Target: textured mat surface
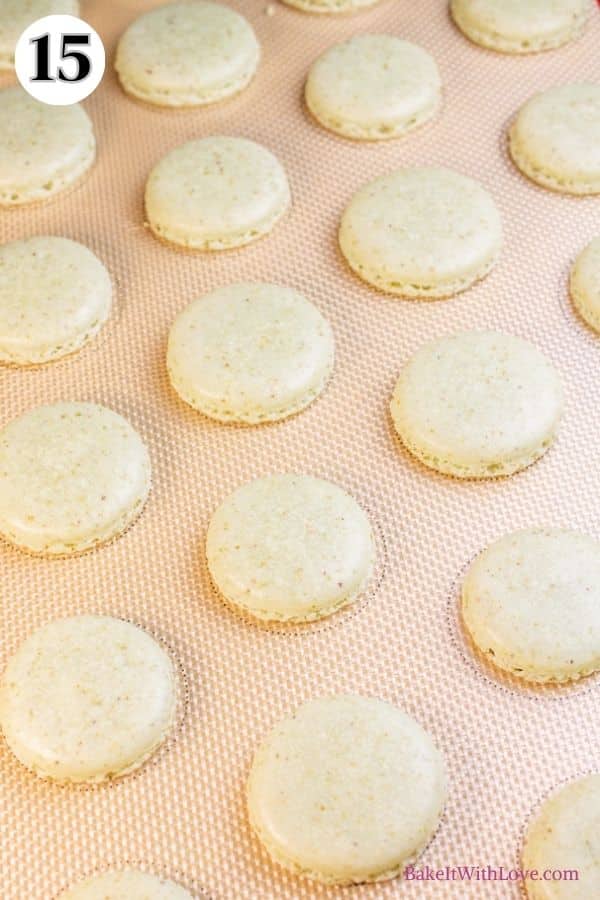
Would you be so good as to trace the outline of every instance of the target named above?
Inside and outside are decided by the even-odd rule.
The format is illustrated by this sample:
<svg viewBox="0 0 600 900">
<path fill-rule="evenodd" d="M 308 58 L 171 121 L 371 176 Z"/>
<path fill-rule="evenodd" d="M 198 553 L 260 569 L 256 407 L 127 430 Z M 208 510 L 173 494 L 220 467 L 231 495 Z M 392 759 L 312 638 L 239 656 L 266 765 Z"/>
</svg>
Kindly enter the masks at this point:
<svg viewBox="0 0 600 900">
<path fill-rule="evenodd" d="M 270 862 L 247 828 L 243 785 L 254 748 L 270 725 L 312 696 L 346 690 L 377 695 L 404 707 L 430 731 L 448 760 L 452 791 L 441 828 L 421 859 L 427 865 L 516 865 L 521 832 L 536 804 L 560 782 L 600 766 L 600 680 L 592 679 L 570 688 L 530 691 L 483 669 L 469 652 L 457 623 L 456 598 L 461 571 L 476 552 L 507 530 L 539 524 L 576 526 L 600 538 L 600 341 L 572 312 L 567 296 L 568 267 L 581 248 L 600 231 L 600 198 L 574 199 L 544 191 L 527 182 L 506 159 L 505 130 L 513 114 L 534 91 L 571 80 L 600 79 L 600 15 L 596 8 L 583 40 L 549 54 L 514 59 L 477 49 L 452 28 L 444 0 L 390 0 L 354 17 L 313 17 L 265 0 L 229 0 L 251 19 L 263 46 L 259 75 L 244 95 L 216 107 L 184 112 L 161 111 L 129 100 L 118 86 L 111 66 L 118 34 L 151 2 L 90 0 L 82 8 L 106 43 L 110 61 L 103 84 L 86 105 L 98 132 L 98 162 L 81 187 L 46 206 L 0 213 L 1 241 L 42 233 L 67 235 L 90 246 L 107 263 L 116 284 L 116 312 L 98 340 L 73 358 L 40 370 L 0 370 L 1 422 L 37 404 L 67 399 L 100 401 L 128 417 L 149 444 L 154 470 L 153 492 L 142 518 L 123 538 L 91 555 L 58 562 L 29 558 L 1 545 L 0 666 L 34 628 L 54 617 L 90 611 L 130 618 L 166 642 L 186 675 L 185 715 L 172 739 L 139 773 L 103 789 L 64 789 L 29 776 L 0 743 L 0 877 L 2 900 L 50 900 L 69 883 L 94 871 L 135 864 L 178 880 L 197 896 L 225 900 L 295 900 L 347 896 L 289 876 Z M 213 594 L 203 559 L 204 535 L 211 512 L 226 494 L 248 478 L 289 469 L 335 480 L 361 500 L 378 526 L 378 584 L 364 604 L 313 627 L 269 630 L 235 617 Z M 386 406 L 402 362 L 425 340 L 471 326 L 504 329 L 535 341 L 563 374 L 568 406 L 558 442 L 543 460 L 520 475 L 493 483 L 461 483 L 433 474 L 411 459 L 393 436 Z M 265 428 L 235 428 L 209 422 L 180 402 L 168 383 L 165 365 L 166 337 L 174 315 L 198 294 L 242 278 L 280 281 L 306 293 L 332 322 L 337 342 L 337 370 L 327 392 L 302 415 Z M 444 164 L 479 179 L 491 190 L 503 214 L 507 242 L 500 263 L 483 284 L 453 300 L 423 304 L 394 300 L 368 289 L 348 271 L 337 251 L 336 229 L 343 208 L 356 188 L 376 175 L 411 164 Z M 188 255 L 159 244 L 143 226 L 143 187 L 148 172 L 163 154 L 185 140 L 215 133 L 240 135 L 262 142 L 278 155 L 288 170 L 294 196 L 293 210 L 270 237 L 239 251 L 216 255 Z M 359 31 L 391 31 L 425 46 L 439 62 L 444 84 L 444 110 L 433 123 L 404 139 L 381 145 L 358 145 L 326 134 L 302 110 L 302 86 L 309 64 L 324 48 Z M 517 898 L 519 887 L 503 883 L 394 883 L 353 889 L 355 898 Z"/>
</svg>

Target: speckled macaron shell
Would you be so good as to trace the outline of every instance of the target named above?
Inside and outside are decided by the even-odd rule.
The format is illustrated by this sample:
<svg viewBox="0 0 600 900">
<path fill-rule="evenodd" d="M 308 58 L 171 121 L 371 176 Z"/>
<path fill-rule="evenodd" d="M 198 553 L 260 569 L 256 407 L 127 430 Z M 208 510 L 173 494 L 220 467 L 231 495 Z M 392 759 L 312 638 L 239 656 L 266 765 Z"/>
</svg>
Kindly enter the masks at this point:
<svg viewBox="0 0 600 900">
<path fill-rule="evenodd" d="M 462 596 L 462 618 L 473 643 L 491 663 L 519 678 L 535 682 L 560 682 L 577 679 L 600 669 L 600 543 L 584 534 L 560 529 L 534 529 L 509 534 L 496 541 L 479 555 L 471 565 L 463 583 Z"/>
<path fill-rule="evenodd" d="M 175 149 L 160 161 L 151 173 L 146 186 L 145 202 L 149 226 L 157 237 L 187 248 L 201 250 L 224 250 L 245 245 L 269 233 L 287 210 L 291 201 L 289 185 L 285 171 L 275 156 L 264 147 L 246 139 L 218 136 L 190 142 Z"/>
<path fill-rule="evenodd" d="M 170 3 L 147 12 L 132 23 L 119 42 L 115 65 L 121 83 L 126 92 L 137 98 L 156 105 L 178 107 L 210 104 L 237 94 L 247 86 L 255 73 L 260 59 L 260 48 L 253 29 L 244 17 L 223 4 L 199 0 Z"/>
<path fill-rule="evenodd" d="M 248 808 L 251 825 L 268 852 L 276 861 L 293 872 L 328 884 L 353 884 L 394 878 L 419 856 L 437 828 L 446 798 L 446 779 L 444 761 L 427 732 L 405 712 L 379 699 L 348 695 L 315 699 L 303 705 L 292 717 L 277 724 L 261 744 L 254 757 L 247 787 Z"/>
<path fill-rule="evenodd" d="M 524 869 L 536 869 L 540 872 L 561 870 L 578 873 L 578 877 L 565 878 L 561 880 L 527 880 L 527 895 L 530 900 L 591 900 L 600 896 L 600 774 L 595 773 L 582 777 L 560 788 L 544 802 L 527 828 L 522 854 L 522 865 Z"/>
<path fill-rule="evenodd" d="M 104 616 L 85 615 L 54 621 L 35 631 L 10 659 L 0 682 L 0 725 L 10 748 L 22 764 L 39 776 L 61 782 L 84 783 L 102 782 L 137 769 L 163 741 L 173 721 L 176 703 L 176 685 L 173 665 L 169 657 L 156 641 L 140 628 L 122 620 Z"/>
<path fill-rule="evenodd" d="M 282 0 L 283 3 L 289 6 L 300 10 L 304 12 L 327 14 L 339 14 L 357 12 L 363 9 L 373 6 L 381 0 Z"/>
<path fill-rule="evenodd" d="M 600 333 L 600 236 L 589 243 L 579 255 L 572 268 L 570 276 L 570 289 L 571 297 L 576 308 L 582 317 L 591 327 Z"/>
<path fill-rule="evenodd" d="M 441 98 L 441 79 L 435 62 L 431 56 L 420 47 L 391 35 L 381 34 L 361 34 L 328 49 L 311 67 L 305 87 L 306 103 L 313 116 L 326 128 L 345 137 L 367 140 L 381 140 L 397 137 L 419 126 L 433 117 L 438 109 Z"/>
<path fill-rule="evenodd" d="M 393 394 L 390 409 L 396 431 L 408 450 L 427 466 L 443 473 L 464 478 L 479 478 L 509 475 L 531 464 L 545 453 L 555 438 L 563 406 L 562 388 L 559 376 L 547 358 L 530 343 L 511 335 L 490 331 L 469 331 L 442 338 L 421 347 L 403 368 Z"/>
<path fill-rule="evenodd" d="M 192 896 L 178 884 L 149 873 L 128 869 L 129 870 L 111 871 L 95 876 L 69 888 L 59 896 L 59 900 L 192 900 Z"/>
<path fill-rule="evenodd" d="M 578 37 L 584 26 L 590 11 L 590 0 L 451 0 L 450 7 L 452 16 L 457 26 L 471 41 L 488 49 L 511 54 L 524 54 L 554 49 Z"/>
<path fill-rule="evenodd" d="M 94 163 L 96 145 L 91 121 L 81 105 L 51 106 L 34 100 L 19 85 L 0 90 L 0 206 L 14 206 L 46 200 L 75 184 Z"/>
<path fill-rule="evenodd" d="M 206 542 L 207 563 L 214 584 L 228 602 L 257 618 L 269 621 L 304 622 L 324 617 L 357 599 L 364 590 L 372 573 L 374 558 L 374 540 L 368 517 L 356 501 L 337 485 L 305 475 L 281 474 L 251 481 L 234 491 L 217 509 L 210 520 Z"/>
<path fill-rule="evenodd" d="M 14 55 L 17 41 L 24 30 L 40 18 L 55 14 L 79 16 L 80 6 L 78 0 L 2 0 L 0 7 L 0 71 L 14 69 Z"/>
<path fill-rule="evenodd" d="M 600 193 L 600 83 L 574 83 L 551 88 L 532 97 L 519 111 L 509 133 L 509 148 L 513 160 L 522 173 L 541 186 L 560 192 L 581 195 Z"/>
<path fill-rule="evenodd" d="M 101 545 L 123 532 L 139 515 L 150 490 L 150 461 L 147 449 L 136 431 L 122 416 L 102 406 L 90 403 L 66 402 L 36 408 L 9 422 L 0 432 L 0 535 L 21 549 L 37 555 L 58 556 L 79 553 Z"/>
<path fill-rule="evenodd" d="M 406 168 L 381 177 L 363 187 L 355 194 L 343 215 L 339 232 L 339 243 L 343 254 L 353 271 L 366 282 L 383 291 L 412 299 L 433 299 L 450 296 L 466 289 L 489 272 L 498 258 L 502 242 L 502 227 L 499 213 L 491 196 L 481 185 L 469 178 L 450 170 L 439 168 Z"/>
<path fill-rule="evenodd" d="M 172 385 L 185 402 L 211 418 L 221 421 L 254 424 L 282 419 L 303 409 L 321 393 L 334 366 L 334 341 L 330 326 L 316 307 L 295 290 L 274 284 L 244 283 L 225 286 L 194 301 L 179 314 L 170 331 L 167 355 L 167 365 Z"/>
<path fill-rule="evenodd" d="M 112 283 L 106 268 L 88 248 L 69 239 L 52 236 L 40 236 L 0 245 L 0 363 L 20 366 L 37 365 L 61 358 L 78 350 L 96 335 L 109 316 L 112 299 Z"/>
</svg>

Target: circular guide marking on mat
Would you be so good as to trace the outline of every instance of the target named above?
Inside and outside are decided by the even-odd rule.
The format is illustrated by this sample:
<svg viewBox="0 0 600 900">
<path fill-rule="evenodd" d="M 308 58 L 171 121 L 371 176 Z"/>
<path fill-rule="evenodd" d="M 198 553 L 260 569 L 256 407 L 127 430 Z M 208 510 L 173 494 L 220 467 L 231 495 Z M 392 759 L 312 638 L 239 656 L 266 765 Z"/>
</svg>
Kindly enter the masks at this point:
<svg viewBox="0 0 600 900">
<path fill-rule="evenodd" d="M 481 652 L 472 641 L 462 619 L 462 586 L 469 569 L 480 554 L 479 550 L 462 565 L 447 594 L 445 618 L 451 644 L 477 680 L 510 696 L 516 695 L 533 702 L 550 702 L 565 701 L 572 697 L 590 694 L 600 688 L 600 673 L 597 672 L 570 682 L 556 683 L 535 683 L 516 677 L 492 664 L 486 655 Z"/>
<path fill-rule="evenodd" d="M 15 49 L 15 69 L 18 80 L 27 93 L 36 100 L 52 106 L 67 106 L 80 102 L 90 95 L 99 85 L 105 71 L 105 51 L 101 38 L 92 26 L 80 18 L 70 15 L 49 15 L 39 19 L 27 27 L 20 36 Z"/>
</svg>

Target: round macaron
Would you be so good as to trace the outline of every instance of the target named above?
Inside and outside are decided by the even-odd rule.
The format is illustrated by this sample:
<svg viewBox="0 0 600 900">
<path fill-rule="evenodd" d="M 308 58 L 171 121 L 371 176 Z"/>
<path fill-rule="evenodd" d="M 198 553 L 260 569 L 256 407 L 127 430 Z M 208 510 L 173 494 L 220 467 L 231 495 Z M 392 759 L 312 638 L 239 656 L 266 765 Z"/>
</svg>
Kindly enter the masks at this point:
<svg viewBox="0 0 600 900">
<path fill-rule="evenodd" d="M 23 765 L 39 776 L 65 783 L 100 782 L 125 774 L 139 767 L 163 741 L 173 722 L 176 703 L 175 671 L 169 657 L 156 641 L 140 628 L 122 620 L 103 616 L 84 615 L 55 621 L 35 631 L 10 659 L 0 682 L 0 725 L 10 749 Z"/>
<path fill-rule="evenodd" d="M 527 895 L 530 900 L 591 900 L 600 896 L 600 774 L 594 773 L 578 779 L 562 787 L 546 800 L 531 822 L 526 832 L 522 854 L 523 869 L 554 873 L 558 871 L 574 873 L 569 877 L 533 880 L 527 880 Z"/>
<path fill-rule="evenodd" d="M 41 364 L 61 358 L 78 350 L 96 335 L 109 316 L 112 299 L 112 284 L 107 270 L 97 257 L 83 245 L 62 237 L 41 236 L 0 245 L 0 363 L 22 366 Z"/>
<path fill-rule="evenodd" d="M 491 663 L 519 678 L 534 682 L 560 682 L 577 679 L 600 669 L 600 543 L 586 535 L 559 529 L 536 529 L 507 534 L 482 552 L 470 566 L 462 587 L 462 618 L 473 643 Z"/>
<path fill-rule="evenodd" d="M 381 140 L 397 137 L 419 126 L 432 118 L 438 110 L 441 99 L 441 80 L 435 61 L 426 51 L 415 45 L 388 34 L 361 34 L 328 49 L 311 67 L 305 87 L 305 97 L 308 108 L 322 126 L 345 137 L 366 140 Z"/>
<path fill-rule="evenodd" d="M 51 15 L 66 15 L 79 16 L 80 6 L 78 0 L 2 0 L 0 7 L 0 71 L 14 69 L 14 55 L 17 42 L 23 31 L 39 19 Z"/>
<path fill-rule="evenodd" d="M 185 402 L 211 418 L 221 421 L 254 424 L 282 419 L 303 409 L 321 393 L 333 369 L 334 357 L 334 341 L 330 326 L 315 306 L 293 289 L 273 284 L 247 283 L 226 286 L 194 301 L 179 314 L 170 331 L 167 356 L 167 365 L 172 385 Z"/>
<path fill-rule="evenodd" d="M 432 299 L 450 296 L 466 289 L 489 272 L 498 258 L 502 242 L 502 227 L 499 213 L 493 199 L 481 185 L 466 176 L 442 168 L 407 168 L 385 175 L 366 185 L 355 194 L 343 215 L 339 232 L 340 248 L 352 270 L 365 281 L 380 290 L 407 298 Z"/>
<path fill-rule="evenodd" d="M 489 331 L 469 331 L 442 338 L 421 347 L 404 366 L 393 393 L 390 408 L 395 429 L 407 449 L 426 465 L 440 472 L 462 478 L 493 477 L 511 474 L 530 465 L 545 453 L 555 438 L 563 406 L 561 382 L 557 373 L 546 357 L 530 343 L 511 335 Z"/>
<path fill-rule="evenodd" d="M 600 332 L 600 237 L 597 237 L 588 244 L 585 249 L 581 252 L 572 268 L 570 276 L 570 289 L 571 297 L 575 306 L 582 317 L 591 327 Z"/>
<path fill-rule="evenodd" d="M 246 87 L 256 72 L 260 57 L 260 48 L 252 27 L 243 16 L 226 6 L 204 0 L 186 0 L 161 6 L 147 12 L 133 22 L 121 38 L 118 46 L 115 65 L 121 83 L 126 92 L 139 99 L 161 106 L 180 107 L 210 104 L 237 94 Z"/>
<path fill-rule="evenodd" d="M 192 141 L 173 150 L 157 164 L 148 178 L 145 197 L 146 210 L 149 226 L 157 237 L 187 248 L 201 250 L 224 250 L 245 245 L 269 233 L 287 210 L 291 201 L 289 184 L 284 170 L 275 156 L 265 148 L 247 139 L 220 136 Z"/>
<path fill-rule="evenodd" d="M 240 487 L 221 504 L 210 520 L 206 541 L 207 562 L 214 584 L 228 602 L 255 617 L 267 621 L 306 622 L 324 617 L 357 599 L 364 590 L 372 573 L 374 560 L 374 540 L 368 517 L 355 500 L 337 485 L 305 475 L 283 474 L 255 480 Z"/>
<path fill-rule="evenodd" d="M 520 54 L 549 50 L 560 46 L 578 37 L 584 26 L 590 11 L 590 0 L 451 0 L 450 7 L 453 19 L 462 32 L 473 42 L 486 48 L 505 53 Z"/>
<path fill-rule="evenodd" d="M 292 717 L 277 724 L 262 742 L 254 757 L 247 786 L 249 818 L 255 833 L 274 860 L 295 873 L 329 884 L 348 885 L 394 878 L 419 856 L 437 828 L 446 798 L 445 763 L 427 732 L 405 712 L 378 699 L 347 695 L 315 699 L 303 705 Z"/>
<path fill-rule="evenodd" d="M 282 0 L 287 5 L 305 12 L 327 14 L 335 14 L 356 12 L 374 5 L 381 0 Z"/>
<path fill-rule="evenodd" d="M 600 193 L 600 83 L 574 83 L 551 88 L 534 96 L 520 110 L 509 132 L 509 149 L 513 160 L 522 173 L 541 186 L 560 192 L 582 195 Z"/>
<path fill-rule="evenodd" d="M 67 106 L 51 106 L 34 100 L 19 85 L 0 90 L 0 206 L 14 206 L 48 199 L 76 183 L 91 167 L 95 158 L 95 140 L 92 124 L 84 109 L 78 104 Z"/>
<path fill-rule="evenodd" d="M 149 873 L 129 869 L 117 871 L 111 871 L 96 875 L 68 889 L 59 895 L 58 900 L 192 900 L 192 896 L 178 884 Z"/>
<path fill-rule="evenodd" d="M 7 424 L 0 432 L 0 535 L 16 546 L 31 553 L 46 556 L 58 556 L 82 552 L 101 545 L 123 532 L 140 514 L 150 491 L 150 461 L 147 449 L 138 434 L 122 416 L 102 406 L 90 403 L 66 402 L 35 408 Z"/>
</svg>

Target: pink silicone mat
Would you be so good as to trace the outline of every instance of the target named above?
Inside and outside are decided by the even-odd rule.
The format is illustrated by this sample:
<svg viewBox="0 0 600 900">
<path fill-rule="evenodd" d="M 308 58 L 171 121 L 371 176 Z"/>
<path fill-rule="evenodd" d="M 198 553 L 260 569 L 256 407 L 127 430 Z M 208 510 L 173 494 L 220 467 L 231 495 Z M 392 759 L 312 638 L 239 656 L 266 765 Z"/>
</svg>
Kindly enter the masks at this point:
<svg viewBox="0 0 600 900">
<path fill-rule="evenodd" d="M 515 58 L 486 52 L 468 43 L 449 21 L 445 0 L 389 0 L 353 17 L 312 17 L 267 0 L 230 0 L 254 25 L 264 50 L 257 78 L 241 96 L 212 108 L 167 112 L 131 101 L 119 88 L 111 65 L 118 35 L 152 0 L 88 0 L 82 13 L 104 38 L 109 58 L 104 83 L 86 104 L 98 136 L 98 163 L 80 187 L 44 206 L 0 212 L 1 241 L 42 233 L 66 235 L 90 245 L 113 274 L 117 296 L 114 314 L 99 339 L 71 359 L 37 370 L 0 370 L 1 423 L 38 404 L 77 398 L 104 403 L 128 417 L 149 444 L 155 474 L 151 499 L 141 519 L 125 536 L 95 553 L 62 561 L 33 559 L 0 545 L 0 668 L 32 629 L 55 617 L 92 611 L 130 618 L 167 643 L 184 674 L 185 709 L 173 737 L 139 773 L 102 788 L 57 787 L 28 774 L 0 743 L 0 895 L 3 900 L 50 900 L 73 881 L 105 868 L 138 865 L 180 881 L 195 897 L 216 900 L 305 900 L 309 898 L 517 898 L 519 886 L 505 883 L 390 883 L 333 890 L 293 877 L 271 862 L 248 829 L 243 786 L 254 748 L 270 726 L 312 696 L 347 691 L 376 695 L 402 706 L 429 730 L 447 758 L 451 788 L 443 823 L 421 860 L 423 865 L 516 866 L 522 829 L 539 801 L 560 782 L 600 767 L 600 680 L 592 678 L 566 689 L 524 689 L 480 666 L 467 647 L 456 618 L 457 589 L 466 564 L 482 547 L 508 530 L 540 524 L 578 527 L 600 538 L 600 340 L 573 313 L 567 295 L 568 270 L 575 256 L 600 229 L 600 198 L 575 199 L 536 188 L 513 168 L 504 149 L 507 123 L 530 94 L 560 82 L 600 79 L 600 15 L 596 7 L 582 40 L 549 54 Z M 337 482 L 355 495 L 370 513 L 378 534 L 378 577 L 365 601 L 329 620 L 304 628 L 264 628 L 237 617 L 212 593 L 202 553 L 210 513 L 231 490 L 252 477 L 284 470 L 308 472 Z M 554 362 L 564 379 L 568 407 L 557 443 L 541 462 L 509 480 L 463 483 L 437 475 L 414 462 L 394 437 L 386 408 L 402 363 L 422 342 L 461 328 L 500 328 L 533 340 Z M 278 425 L 244 429 L 212 423 L 185 406 L 169 386 L 165 365 L 166 334 L 176 313 L 201 293 L 236 280 L 275 280 L 303 291 L 330 319 L 337 341 L 336 371 L 327 392 L 304 413 Z M 403 302 L 371 291 L 349 272 L 336 249 L 336 230 L 342 210 L 356 188 L 377 175 L 412 164 L 445 165 L 475 177 L 491 190 L 504 216 L 505 246 L 500 263 L 484 283 L 452 300 L 430 303 Z M 156 241 L 144 226 L 143 191 L 146 175 L 163 154 L 187 139 L 217 133 L 246 136 L 274 150 L 289 172 L 294 208 L 270 237 L 238 251 L 211 255 L 182 254 Z M 328 46 L 360 31 L 389 31 L 420 44 L 436 57 L 444 82 L 444 107 L 437 120 L 407 138 L 383 144 L 355 144 L 328 134 L 311 121 L 302 106 L 302 85 L 311 61 Z"/>
</svg>

